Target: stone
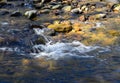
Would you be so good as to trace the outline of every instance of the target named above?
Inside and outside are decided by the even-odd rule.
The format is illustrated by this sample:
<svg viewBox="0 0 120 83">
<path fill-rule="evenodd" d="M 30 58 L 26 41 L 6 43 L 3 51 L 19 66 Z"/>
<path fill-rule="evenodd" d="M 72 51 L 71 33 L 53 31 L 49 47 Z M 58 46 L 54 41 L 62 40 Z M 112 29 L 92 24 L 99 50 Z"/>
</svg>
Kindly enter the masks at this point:
<svg viewBox="0 0 120 83">
<path fill-rule="evenodd" d="M 103 18 L 107 15 L 104 13 L 96 13 L 98 14 L 90 15 L 88 19 L 91 20 L 97 20 L 101 18 Z"/>
<path fill-rule="evenodd" d="M 40 10 L 39 13 L 46 13 L 46 14 L 50 12 L 50 9 L 42 9 L 44 10 Z"/>
<path fill-rule="evenodd" d="M 79 14 L 83 12 L 82 11 L 80 8 L 75 8 L 71 10 L 71 13 L 75 14 Z"/>
<path fill-rule="evenodd" d="M 50 36 L 55 36 L 56 34 L 55 30 L 53 29 L 46 29 L 44 32 L 45 35 Z"/>
<path fill-rule="evenodd" d="M 86 20 L 86 19 L 85 15 L 81 15 L 78 19 L 78 20 L 82 21 L 82 22 Z"/>
<path fill-rule="evenodd" d="M 61 7 L 61 5 L 55 5 L 54 7 L 53 5 L 51 9 L 57 9 Z"/>
<path fill-rule="evenodd" d="M 15 11 L 9 16 L 15 17 L 22 16 L 21 12 L 19 11 Z"/>
<path fill-rule="evenodd" d="M 24 15 L 28 18 L 30 19 L 36 16 L 37 10 L 28 10 L 30 11 L 26 11 Z"/>
<path fill-rule="evenodd" d="M 114 13 L 115 11 L 115 13 L 120 11 L 120 4 L 114 4 L 111 9 L 111 11 L 112 9 Z"/>
<path fill-rule="evenodd" d="M 53 29 L 58 32 L 68 32 L 72 30 L 72 25 L 67 21 L 65 22 L 58 23 L 50 24 L 48 27 L 48 28 Z"/>
<path fill-rule="evenodd" d="M 5 15 L 9 14 L 9 11 L 5 10 L 1 10 L 0 13 L 0 15 Z"/>
<path fill-rule="evenodd" d="M 36 44 L 46 44 L 47 41 L 46 40 L 43 36 L 39 36 L 34 42 Z"/>
<path fill-rule="evenodd" d="M 72 8 L 71 6 L 64 6 L 62 9 L 62 11 L 66 12 L 70 12 Z"/>
<path fill-rule="evenodd" d="M 81 31 L 82 30 L 81 27 L 82 25 L 79 23 L 74 23 L 72 26 L 74 31 Z"/>
<path fill-rule="evenodd" d="M 101 0 L 103 1 L 111 3 L 119 3 L 120 1 L 118 0 Z"/>
</svg>

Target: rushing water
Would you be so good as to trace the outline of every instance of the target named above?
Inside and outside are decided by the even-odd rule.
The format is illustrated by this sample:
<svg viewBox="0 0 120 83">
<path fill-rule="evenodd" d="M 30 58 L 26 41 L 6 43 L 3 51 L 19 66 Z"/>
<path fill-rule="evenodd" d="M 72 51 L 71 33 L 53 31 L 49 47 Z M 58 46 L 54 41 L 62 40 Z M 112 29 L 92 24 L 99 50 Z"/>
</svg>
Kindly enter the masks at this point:
<svg viewBox="0 0 120 83">
<path fill-rule="evenodd" d="M 0 39 L 4 38 L 5 42 L 1 42 L 0 45 L 0 83 L 120 83 L 120 47 L 119 45 L 115 46 L 108 46 L 104 47 L 98 46 L 87 46 L 80 42 L 79 41 L 65 42 L 58 41 L 56 42 L 45 35 L 44 34 L 45 29 L 30 29 L 29 26 L 33 21 L 25 20 L 27 19 L 19 17 L 17 18 L 9 18 L 9 16 L 4 16 L 0 18 Z M 41 37 L 40 36 L 46 41 L 46 44 L 38 44 L 34 43 L 34 41 L 37 37 Z M 29 4 L 25 4 L 25 7 L 31 8 L 33 6 Z M 96 27 L 98 27 L 102 24 L 98 23 L 97 22 Z M 46 20 L 42 20 L 43 23 Z M 51 19 L 46 18 L 50 21 Z"/>
<path fill-rule="evenodd" d="M 119 46 L 115 46 L 111 47 L 110 46 L 106 47 L 94 46 L 87 46 L 78 41 L 68 42 L 58 42 L 54 43 L 43 34 L 45 30 L 39 29 L 33 29 L 34 32 L 38 35 L 44 36 L 43 38 L 45 39 L 47 43 L 45 45 L 41 44 L 32 44 L 31 48 L 35 51 L 30 52 L 32 53 L 25 52 L 27 48 L 23 46 L 24 48 L 24 53 L 20 46 L 17 46 L 13 44 L 13 46 L 7 45 L 8 47 L 3 46 L 0 48 L 1 52 L 0 67 L 0 83 L 119 83 L 120 71 L 119 65 L 120 61 L 119 52 Z M 40 59 L 45 58 L 45 61 Z"/>
</svg>

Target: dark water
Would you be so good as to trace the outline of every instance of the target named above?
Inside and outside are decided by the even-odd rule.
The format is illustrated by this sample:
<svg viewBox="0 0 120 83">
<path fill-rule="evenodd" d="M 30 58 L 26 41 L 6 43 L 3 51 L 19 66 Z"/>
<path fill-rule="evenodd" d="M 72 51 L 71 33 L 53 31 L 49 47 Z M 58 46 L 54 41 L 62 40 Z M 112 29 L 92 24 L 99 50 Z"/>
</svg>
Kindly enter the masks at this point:
<svg viewBox="0 0 120 83">
<path fill-rule="evenodd" d="M 120 46 L 113 46 L 109 47 L 109 51 L 104 51 L 105 49 L 101 51 L 97 50 L 93 50 L 93 51 L 87 53 L 87 55 L 91 56 L 95 56 L 94 57 L 90 57 L 84 58 L 86 57 L 81 58 L 75 57 L 69 57 L 56 60 L 46 60 L 37 58 L 37 59 L 34 58 L 29 55 L 29 50 L 30 52 L 31 45 L 30 41 L 36 39 L 37 36 L 35 34 L 33 30 L 29 28 L 31 23 L 41 22 L 50 21 L 54 19 L 44 19 L 46 16 L 39 20 L 34 22 L 29 20 L 24 17 L 9 17 L 9 15 L 4 16 L 0 17 L 0 37 L 4 38 L 6 40 L 5 41 L 0 43 L 0 48 L 4 47 L 15 48 L 11 51 L 7 48 L 7 49 L 3 51 L 1 49 L 0 54 L 0 83 L 120 83 Z M 77 55 L 82 56 L 82 53 Z M 62 54 L 58 54 L 58 56 L 60 55 Z M 17 9 L 12 9 L 15 10 Z"/>
<path fill-rule="evenodd" d="M 117 51 L 112 51 L 114 52 L 106 53 L 102 53 L 93 58 L 79 58 L 75 57 L 60 59 L 56 61 L 51 61 L 53 66 L 53 68 L 49 66 L 48 67 L 44 67 L 40 65 L 42 62 L 36 59 L 31 58 L 13 53 L 7 52 L 1 52 L 0 65 L 0 83 L 119 83 L 120 81 L 120 69 L 119 65 L 120 63 L 120 59 L 119 52 Z M 25 60 L 29 60 L 30 61 L 29 64 L 25 63 L 24 59 Z M 46 63 L 48 63 L 49 64 L 51 62 L 46 61 Z M 45 65 L 47 64 L 42 64 Z"/>
</svg>

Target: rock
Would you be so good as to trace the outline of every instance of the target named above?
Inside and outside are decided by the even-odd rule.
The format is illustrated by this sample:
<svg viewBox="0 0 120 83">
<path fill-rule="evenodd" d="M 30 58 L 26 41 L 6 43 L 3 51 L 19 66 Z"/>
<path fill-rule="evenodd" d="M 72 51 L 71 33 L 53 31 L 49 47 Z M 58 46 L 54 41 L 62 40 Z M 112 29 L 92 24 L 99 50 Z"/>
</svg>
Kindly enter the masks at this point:
<svg viewBox="0 0 120 83">
<path fill-rule="evenodd" d="M 34 24 L 30 24 L 30 29 L 37 28 L 39 28 L 42 29 L 46 27 L 44 25 Z"/>
<path fill-rule="evenodd" d="M 5 38 L 1 37 L 0 38 L 0 44 L 4 42 L 5 42 Z"/>
<path fill-rule="evenodd" d="M 46 14 L 50 12 L 50 9 L 43 9 L 38 12 L 39 13 L 46 13 Z"/>
<path fill-rule="evenodd" d="M 10 13 L 6 10 L 1 10 L 0 13 L 0 15 L 5 15 Z"/>
<path fill-rule="evenodd" d="M 82 25 L 79 23 L 74 23 L 72 26 L 74 31 L 77 32 L 77 31 L 81 31 L 82 30 L 81 27 Z"/>
<path fill-rule="evenodd" d="M 75 14 L 79 14 L 83 12 L 82 11 L 80 8 L 74 8 L 76 9 L 72 9 L 71 12 L 71 13 Z"/>
<path fill-rule="evenodd" d="M 36 9 L 40 9 L 43 5 L 43 3 L 36 3 L 38 4 L 34 4 L 34 5 Z"/>
<path fill-rule="evenodd" d="M 120 4 L 114 4 L 111 9 L 113 12 L 119 12 L 120 10 Z"/>
<path fill-rule="evenodd" d="M 72 8 L 71 6 L 64 6 L 62 9 L 62 11 L 66 12 L 70 12 Z"/>
<path fill-rule="evenodd" d="M 51 9 L 57 9 L 61 7 L 61 5 L 55 5 L 54 7 L 53 5 Z"/>
<path fill-rule="evenodd" d="M 1 2 L 0 3 L 0 8 L 14 8 L 14 4 L 5 2 L 5 1 Z"/>
<path fill-rule="evenodd" d="M 50 24 L 48 27 L 48 28 L 53 29 L 58 32 L 68 32 L 72 30 L 72 27 L 69 21 L 65 21 L 67 22 L 61 22 L 60 24 L 58 23 Z"/>
<path fill-rule="evenodd" d="M 108 33 L 109 34 L 113 36 L 120 36 L 120 31 L 116 30 L 109 30 Z"/>
<path fill-rule="evenodd" d="M 21 12 L 19 11 L 15 11 L 9 16 L 15 17 L 22 16 Z"/>
<path fill-rule="evenodd" d="M 101 18 L 103 18 L 107 15 L 106 14 L 101 12 L 102 13 L 97 13 L 93 15 L 90 15 L 88 19 L 91 20 L 97 20 Z"/>
<path fill-rule="evenodd" d="M 42 44 L 46 44 L 47 41 L 45 37 L 41 35 L 35 35 L 33 36 L 32 34 L 30 41 L 30 45 Z M 28 44 L 28 43 L 27 42 L 27 44 Z"/>
<path fill-rule="evenodd" d="M 1 8 L 7 5 L 8 4 L 4 2 L 0 2 L 0 8 Z"/>
<path fill-rule="evenodd" d="M 46 29 L 44 32 L 45 35 L 50 36 L 55 36 L 56 34 L 55 30 L 53 29 Z"/>
<path fill-rule="evenodd" d="M 31 11 L 26 11 L 24 15 L 28 18 L 30 19 L 35 17 L 37 12 L 37 10 L 29 10 Z"/>
<path fill-rule="evenodd" d="M 89 9 L 88 6 L 89 8 L 88 4 L 84 4 L 86 5 L 82 5 L 80 8 L 81 11 L 85 13 L 87 13 Z"/>
<path fill-rule="evenodd" d="M 120 1 L 118 0 L 101 0 L 103 1 L 111 3 L 119 3 Z"/>
<path fill-rule="evenodd" d="M 83 21 L 87 20 L 86 19 L 85 15 L 81 15 L 78 19 L 78 20 Z"/>
<path fill-rule="evenodd" d="M 43 36 L 39 36 L 38 39 L 33 43 L 40 44 L 46 44 L 47 41 L 46 40 Z"/>
</svg>

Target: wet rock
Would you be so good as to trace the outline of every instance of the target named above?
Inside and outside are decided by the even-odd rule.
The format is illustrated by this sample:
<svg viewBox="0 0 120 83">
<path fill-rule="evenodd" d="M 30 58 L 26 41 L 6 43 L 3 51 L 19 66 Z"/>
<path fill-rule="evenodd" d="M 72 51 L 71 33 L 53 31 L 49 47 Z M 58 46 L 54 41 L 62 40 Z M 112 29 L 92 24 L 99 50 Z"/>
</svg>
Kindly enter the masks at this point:
<svg viewBox="0 0 120 83">
<path fill-rule="evenodd" d="M 48 13 L 52 10 L 49 9 L 43 9 L 39 11 L 38 10 L 38 14 L 43 13 L 47 14 Z"/>
<path fill-rule="evenodd" d="M 10 3 L 2 2 L 0 2 L 0 8 L 14 8 L 14 4 Z"/>
<path fill-rule="evenodd" d="M 5 42 L 5 38 L 1 37 L 0 38 L 0 44 L 4 42 Z"/>
<path fill-rule="evenodd" d="M 42 29 L 46 27 L 44 25 L 36 24 L 38 23 L 34 24 L 30 24 L 30 29 L 37 28 L 39 28 Z"/>
<path fill-rule="evenodd" d="M 39 36 L 33 43 L 38 44 L 46 44 L 47 41 L 46 40 L 43 36 Z"/>
<path fill-rule="evenodd" d="M 57 16 L 58 15 L 59 15 L 63 13 L 61 10 L 53 10 L 52 13 Z"/>
<path fill-rule="evenodd" d="M 39 9 L 43 7 L 43 3 L 38 3 L 33 5 L 36 7 L 34 8 Z"/>
<path fill-rule="evenodd" d="M 57 9 L 61 8 L 61 5 L 55 5 L 54 7 L 53 5 L 51 9 Z"/>
<path fill-rule="evenodd" d="M 118 0 L 101 0 L 103 1 L 111 3 L 119 3 L 120 1 Z"/>
<path fill-rule="evenodd" d="M 89 9 L 90 5 L 89 7 L 90 4 L 84 4 L 86 5 L 82 5 L 80 8 L 81 11 L 85 13 L 87 13 Z"/>
<path fill-rule="evenodd" d="M 100 12 L 102 13 L 97 13 L 89 16 L 89 20 L 97 20 L 105 17 L 106 15 L 106 13 L 104 13 Z"/>
<path fill-rule="evenodd" d="M 64 6 L 62 9 L 62 11 L 66 12 L 70 12 L 72 8 L 71 6 Z"/>
<path fill-rule="evenodd" d="M 0 15 L 5 15 L 9 14 L 9 11 L 5 10 L 1 10 L 0 13 Z"/>
<path fill-rule="evenodd" d="M 37 10 L 29 10 L 31 11 L 26 11 L 24 15 L 28 18 L 30 19 L 35 17 L 37 12 Z"/>
<path fill-rule="evenodd" d="M 7 5 L 8 4 L 4 2 L 0 2 L 0 8 L 1 8 Z"/>
<path fill-rule="evenodd" d="M 111 9 L 113 12 L 118 13 L 120 10 L 120 4 L 114 4 Z"/>
<path fill-rule="evenodd" d="M 53 29 L 58 32 L 68 32 L 72 30 L 72 26 L 69 21 L 66 21 L 64 22 L 51 24 L 48 26 L 48 28 Z"/>
<path fill-rule="evenodd" d="M 55 30 L 53 29 L 46 29 L 44 32 L 45 35 L 50 36 L 55 36 L 56 34 Z"/>
<path fill-rule="evenodd" d="M 78 19 L 78 20 L 83 21 L 87 20 L 86 19 L 86 16 L 85 15 L 81 15 Z"/>
<path fill-rule="evenodd" d="M 72 9 L 71 12 L 71 13 L 75 14 L 79 14 L 83 12 L 82 11 L 80 8 L 74 8 L 76 9 Z"/>
<path fill-rule="evenodd" d="M 19 11 L 15 11 L 9 16 L 14 17 L 22 16 L 21 12 Z"/>
<path fill-rule="evenodd" d="M 77 31 L 81 31 L 82 30 L 81 27 L 83 27 L 82 24 L 78 23 L 74 23 L 72 26 L 74 31 L 77 32 Z"/>
<path fill-rule="evenodd" d="M 112 35 L 113 36 L 120 36 L 120 31 L 116 30 L 108 30 L 108 34 Z"/>
</svg>

